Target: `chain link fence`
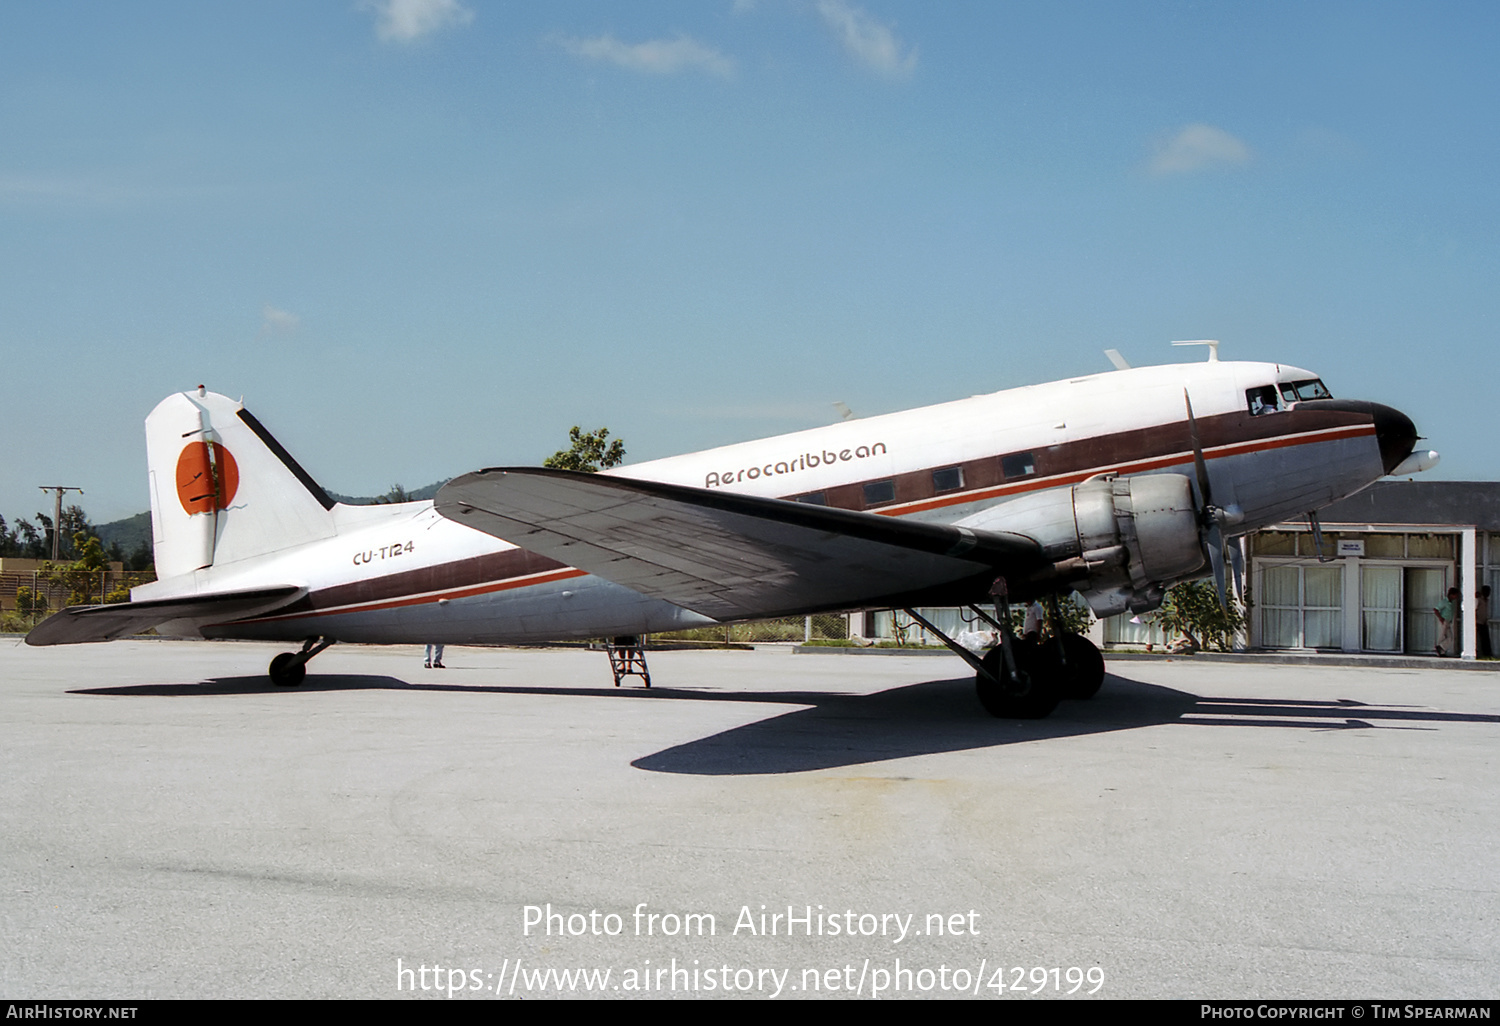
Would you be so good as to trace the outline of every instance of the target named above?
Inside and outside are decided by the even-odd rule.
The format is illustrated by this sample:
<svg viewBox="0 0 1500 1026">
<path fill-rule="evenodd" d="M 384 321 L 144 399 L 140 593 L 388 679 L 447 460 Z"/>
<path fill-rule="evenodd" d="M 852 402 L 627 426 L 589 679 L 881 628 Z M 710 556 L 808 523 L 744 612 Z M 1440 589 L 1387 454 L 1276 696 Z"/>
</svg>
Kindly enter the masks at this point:
<svg viewBox="0 0 1500 1026">
<path fill-rule="evenodd" d="M 0 632 L 26 632 L 53 613 L 68 606 L 98 604 L 128 601 L 130 588 L 156 580 L 154 571 L 94 570 L 75 570 L 64 564 L 51 571 L 0 572 Z"/>
<path fill-rule="evenodd" d="M 842 641 L 850 638 L 850 614 L 826 613 L 715 626 L 668 633 L 651 635 L 652 642 L 670 642 L 674 641 L 728 644 L 744 644 L 777 642 Z M 857 622 L 860 614 L 854 614 Z"/>
</svg>

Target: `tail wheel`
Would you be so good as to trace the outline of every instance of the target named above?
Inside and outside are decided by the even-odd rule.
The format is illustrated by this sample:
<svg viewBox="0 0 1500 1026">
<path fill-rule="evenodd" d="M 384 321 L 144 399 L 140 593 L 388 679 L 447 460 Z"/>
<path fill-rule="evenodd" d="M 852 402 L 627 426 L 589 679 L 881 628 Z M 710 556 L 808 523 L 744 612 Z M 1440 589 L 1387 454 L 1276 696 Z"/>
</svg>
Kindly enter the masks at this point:
<svg viewBox="0 0 1500 1026">
<path fill-rule="evenodd" d="M 286 652 L 274 657 L 269 666 L 269 675 L 274 685 L 281 687 L 294 687 L 302 682 L 306 674 L 306 661 L 300 658 L 298 653 Z"/>
<path fill-rule="evenodd" d="M 1055 673 L 1046 672 L 1034 643 L 1016 641 L 1011 646 L 1016 666 L 1014 673 L 1006 673 L 1000 647 L 993 649 L 984 657 L 983 665 L 996 680 L 991 680 L 983 674 L 976 674 L 976 689 L 980 702 L 993 717 L 1012 719 L 1040 719 L 1050 715 L 1062 697 L 1059 676 Z"/>
</svg>

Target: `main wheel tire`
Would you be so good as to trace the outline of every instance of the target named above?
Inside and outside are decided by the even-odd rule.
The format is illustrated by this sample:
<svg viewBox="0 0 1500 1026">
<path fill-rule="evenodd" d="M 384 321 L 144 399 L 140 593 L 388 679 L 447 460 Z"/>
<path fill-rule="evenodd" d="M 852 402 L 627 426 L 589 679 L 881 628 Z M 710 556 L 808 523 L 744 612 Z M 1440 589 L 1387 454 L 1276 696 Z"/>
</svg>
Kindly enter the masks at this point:
<svg viewBox="0 0 1500 1026">
<path fill-rule="evenodd" d="M 269 675 L 274 685 L 281 687 L 294 687 L 302 682 L 306 673 L 306 661 L 299 660 L 296 653 L 287 652 L 279 654 L 272 659 L 269 668 Z"/>
<path fill-rule="evenodd" d="M 1095 696 L 1102 685 L 1106 672 L 1105 661 L 1101 652 L 1088 638 L 1072 633 L 1066 633 L 1060 636 L 1066 659 L 1062 677 L 1062 693 L 1064 698 L 1075 699 L 1089 699 Z"/>
<path fill-rule="evenodd" d="M 983 674 L 976 674 L 976 689 L 980 702 L 993 717 L 1012 719 L 1039 719 L 1050 715 L 1062 697 L 1057 674 L 1048 672 L 1038 654 L 1035 644 L 1018 641 L 1011 645 L 1017 672 L 1013 675 L 1005 673 L 1001 648 L 992 649 L 983 660 L 984 666 L 999 682 L 992 681 Z"/>
</svg>

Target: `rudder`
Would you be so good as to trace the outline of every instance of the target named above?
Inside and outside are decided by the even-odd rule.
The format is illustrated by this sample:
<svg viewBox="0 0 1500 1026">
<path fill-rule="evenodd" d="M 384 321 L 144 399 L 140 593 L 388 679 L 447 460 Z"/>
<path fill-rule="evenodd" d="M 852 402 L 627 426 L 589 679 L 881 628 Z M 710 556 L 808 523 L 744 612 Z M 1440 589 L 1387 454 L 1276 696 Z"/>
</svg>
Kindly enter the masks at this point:
<svg viewBox="0 0 1500 1026">
<path fill-rule="evenodd" d="M 163 400 L 145 420 L 155 558 L 158 576 L 163 579 L 278 551 L 335 534 L 332 500 L 239 401 L 201 389 L 175 394 Z"/>
</svg>

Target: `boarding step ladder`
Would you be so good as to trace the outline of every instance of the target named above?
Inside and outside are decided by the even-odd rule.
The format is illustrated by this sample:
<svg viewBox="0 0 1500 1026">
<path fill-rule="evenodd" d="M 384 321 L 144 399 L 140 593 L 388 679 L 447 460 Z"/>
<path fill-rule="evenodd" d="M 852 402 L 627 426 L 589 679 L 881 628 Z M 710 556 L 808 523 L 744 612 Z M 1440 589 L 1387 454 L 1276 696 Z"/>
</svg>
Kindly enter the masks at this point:
<svg viewBox="0 0 1500 1026">
<path fill-rule="evenodd" d="M 643 678 L 645 688 L 650 688 L 651 684 L 643 646 L 638 636 L 615 636 L 606 642 L 606 648 L 609 658 L 615 686 L 619 687 L 624 677 L 634 675 Z"/>
</svg>

